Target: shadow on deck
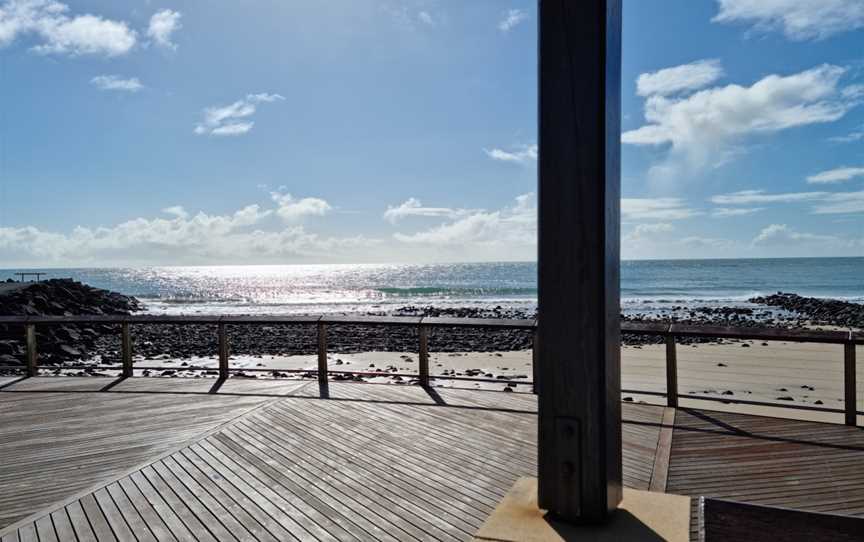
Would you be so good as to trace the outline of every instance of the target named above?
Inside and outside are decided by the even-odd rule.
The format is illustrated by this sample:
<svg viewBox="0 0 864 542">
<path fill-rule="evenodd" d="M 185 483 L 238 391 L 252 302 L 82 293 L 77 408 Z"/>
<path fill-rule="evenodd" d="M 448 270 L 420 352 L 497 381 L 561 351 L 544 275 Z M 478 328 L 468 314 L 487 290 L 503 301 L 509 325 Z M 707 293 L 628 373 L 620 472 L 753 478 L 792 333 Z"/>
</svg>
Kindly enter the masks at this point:
<svg viewBox="0 0 864 542">
<path fill-rule="evenodd" d="M 536 460 L 536 398 L 529 394 L 332 382 L 325 401 L 316 382 L 228 379 L 212 394 L 213 379 L 131 378 L 115 382 L 97 378 L 58 378 L 0 379 L 0 456 L 16 460 L 0 462 L 0 532 L 6 540 L 110 540 L 131 538 L 156 540 L 291 539 L 344 540 L 464 540 L 470 538 L 518 477 L 534 475 Z M 624 480 L 628 487 L 864 516 L 864 433 L 860 429 L 819 423 L 627 403 L 623 404 Z"/>
</svg>

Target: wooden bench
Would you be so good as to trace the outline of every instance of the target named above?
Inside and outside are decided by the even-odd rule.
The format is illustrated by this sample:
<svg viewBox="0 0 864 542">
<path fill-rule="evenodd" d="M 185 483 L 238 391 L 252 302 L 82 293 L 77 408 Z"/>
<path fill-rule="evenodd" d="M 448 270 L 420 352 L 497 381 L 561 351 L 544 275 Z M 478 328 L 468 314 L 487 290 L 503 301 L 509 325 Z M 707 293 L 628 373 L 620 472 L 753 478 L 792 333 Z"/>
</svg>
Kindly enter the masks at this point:
<svg viewBox="0 0 864 542">
<path fill-rule="evenodd" d="M 737 541 L 742 542 L 812 542 L 817 541 L 850 542 L 864 540 L 864 518 L 811 512 L 742 503 L 731 501 L 701 497 L 699 505 L 699 542 Z"/>
</svg>

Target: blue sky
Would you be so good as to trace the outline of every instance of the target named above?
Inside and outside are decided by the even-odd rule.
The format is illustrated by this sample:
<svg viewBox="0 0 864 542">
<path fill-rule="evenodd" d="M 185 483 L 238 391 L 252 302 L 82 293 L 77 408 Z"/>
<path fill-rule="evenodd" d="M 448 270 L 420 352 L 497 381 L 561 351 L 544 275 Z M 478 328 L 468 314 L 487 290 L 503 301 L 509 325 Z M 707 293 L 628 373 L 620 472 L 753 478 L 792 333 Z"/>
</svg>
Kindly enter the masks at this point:
<svg viewBox="0 0 864 542">
<path fill-rule="evenodd" d="M 532 1 L 476 0 L 184 1 L 0 0 L 0 259 L 5 267 L 22 266 L 532 260 L 536 251 L 536 5 Z M 624 0 L 622 255 L 626 258 L 738 257 L 864 255 L 864 5 L 858 0 Z"/>
</svg>

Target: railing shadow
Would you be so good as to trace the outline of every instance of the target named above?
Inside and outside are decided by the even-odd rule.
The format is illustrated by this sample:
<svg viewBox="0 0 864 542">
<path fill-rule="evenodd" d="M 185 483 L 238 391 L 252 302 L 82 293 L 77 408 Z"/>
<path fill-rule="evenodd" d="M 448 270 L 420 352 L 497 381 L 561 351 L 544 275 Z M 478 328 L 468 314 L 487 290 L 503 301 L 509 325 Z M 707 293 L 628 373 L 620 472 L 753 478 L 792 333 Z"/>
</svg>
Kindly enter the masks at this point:
<svg viewBox="0 0 864 542">
<path fill-rule="evenodd" d="M 14 385 L 31 377 L 25 375 L 13 380 L 0 385 L 0 390 L 4 390 L 3 389 Z"/>
<path fill-rule="evenodd" d="M 120 376 L 100 389 L 99 391 L 105 392 L 110 390 L 116 386 L 120 384 L 129 378 L 128 376 Z"/>
<path fill-rule="evenodd" d="M 379 398 L 341 397 L 332 396 L 329 385 L 316 384 L 320 387 L 317 395 L 297 394 L 313 382 L 284 381 L 301 384 L 287 393 L 274 393 L 255 390 L 250 392 L 225 391 L 222 385 L 217 382 L 207 390 L 157 390 L 152 388 L 144 389 L 116 389 L 117 383 L 112 383 L 110 390 L 99 389 L 95 390 L 65 389 L 54 388 L 38 389 L 30 387 L 19 390 L 8 387 L 15 383 L 29 378 L 25 377 L 14 382 L 7 384 L 1 393 L 54 394 L 89 394 L 98 393 L 121 394 L 153 394 L 194 396 L 217 395 L 225 397 L 259 397 L 314 401 L 324 399 L 349 403 L 355 403 L 412 406 L 495 412 L 536 415 L 536 410 L 529 410 L 494 406 L 466 405 L 448 403 L 435 391 L 426 390 L 425 396 L 432 398 L 432 403 L 422 400 L 410 400 Z M 391 384 L 358 383 L 341 383 L 340 386 L 374 386 L 383 387 L 394 386 Z M 470 390 L 461 390 L 476 393 L 502 393 L 497 391 Z M 210 392 L 218 383 L 220 387 L 217 392 Z"/>
<path fill-rule="evenodd" d="M 688 408 L 679 408 L 678 410 L 717 427 L 717 429 L 688 426 L 686 421 L 682 421 L 677 416 L 674 426 L 675 431 L 684 431 L 694 433 L 701 433 L 722 436 L 729 436 L 752 439 L 767 442 L 773 442 L 847 451 L 864 452 L 864 445 L 839 444 L 811 439 L 786 437 L 761 433 L 756 433 L 742 429 L 716 417 L 709 412 Z M 778 423 L 810 424 L 811 426 L 830 427 L 836 431 L 836 438 L 849 437 L 849 431 L 864 432 L 864 428 L 818 422 L 811 422 L 803 420 L 793 420 L 782 418 L 776 418 Z M 634 422 L 628 421 L 624 424 L 662 427 L 662 424 L 650 422 Z M 760 416 L 744 414 L 755 418 Z"/>
</svg>

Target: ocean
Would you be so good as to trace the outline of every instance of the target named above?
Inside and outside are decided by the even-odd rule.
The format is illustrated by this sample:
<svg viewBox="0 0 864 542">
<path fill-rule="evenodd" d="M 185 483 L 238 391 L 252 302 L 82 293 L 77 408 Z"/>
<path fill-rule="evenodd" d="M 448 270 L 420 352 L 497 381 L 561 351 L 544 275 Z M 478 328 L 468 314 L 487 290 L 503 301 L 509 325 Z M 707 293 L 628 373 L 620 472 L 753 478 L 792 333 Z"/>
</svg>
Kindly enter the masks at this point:
<svg viewBox="0 0 864 542">
<path fill-rule="evenodd" d="M 169 267 L 0 270 L 0 278 L 4 279 L 19 271 L 46 271 L 49 278 L 73 278 L 91 285 L 138 297 L 145 303 L 149 312 L 159 314 L 289 314 L 335 312 L 381 312 L 404 306 L 505 307 L 533 311 L 536 307 L 537 288 L 535 263 L 502 263 L 343 265 Z M 623 261 L 621 284 L 622 310 L 626 313 L 646 313 L 661 312 L 675 306 L 747 306 L 747 298 L 783 291 L 807 296 L 835 298 L 864 303 L 864 258 L 799 258 L 792 259 L 662 260 Z"/>
</svg>

